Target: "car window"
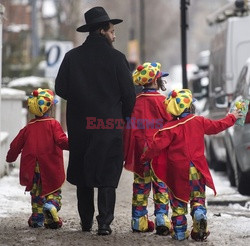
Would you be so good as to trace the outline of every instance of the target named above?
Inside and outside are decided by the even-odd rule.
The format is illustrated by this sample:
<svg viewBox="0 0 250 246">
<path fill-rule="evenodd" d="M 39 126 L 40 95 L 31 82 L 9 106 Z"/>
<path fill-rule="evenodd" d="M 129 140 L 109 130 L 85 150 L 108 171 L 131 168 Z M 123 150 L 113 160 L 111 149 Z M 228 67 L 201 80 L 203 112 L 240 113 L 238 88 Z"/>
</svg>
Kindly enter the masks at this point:
<svg viewBox="0 0 250 246">
<path fill-rule="evenodd" d="M 237 82 L 235 94 L 235 97 L 237 97 L 237 96 L 245 94 L 247 92 L 248 86 L 246 82 L 247 82 L 246 80 L 247 70 L 248 72 L 248 67 L 246 66 L 245 65 L 242 69 Z"/>
</svg>

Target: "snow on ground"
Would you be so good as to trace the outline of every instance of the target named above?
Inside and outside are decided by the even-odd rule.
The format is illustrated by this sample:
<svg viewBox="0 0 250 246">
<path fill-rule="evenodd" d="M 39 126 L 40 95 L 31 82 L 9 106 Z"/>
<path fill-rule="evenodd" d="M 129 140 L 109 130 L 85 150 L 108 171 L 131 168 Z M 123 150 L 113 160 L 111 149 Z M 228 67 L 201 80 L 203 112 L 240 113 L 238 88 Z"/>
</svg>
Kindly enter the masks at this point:
<svg viewBox="0 0 250 246">
<path fill-rule="evenodd" d="M 22 211 L 25 213 L 29 213 L 31 211 L 30 204 L 30 197 L 29 192 L 26 192 L 26 195 L 24 195 L 25 188 L 24 187 L 19 185 L 19 178 L 18 180 L 19 173 L 19 169 L 15 168 L 12 172 L 10 176 L 4 176 L 4 177 L 0 179 L 0 217 L 10 217 L 11 215 L 16 213 Z"/>
<path fill-rule="evenodd" d="M 96 235 L 97 223 L 95 219 L 92 232 L 86 233 L 81 232 L 79 216 L 77 211 L 75 187 L 66 182 L 63 187 L 63 205 L 59 214 L 63 219 L 64 223 L 62 228 L 58 230 L 50 230 L 42 228 L 38 229 L 29 228 L 27 222 L 31 212 L 29 192 L 24 193 L 24 187 L 19 185 L 19 169 L 15 168 L 8 177 L 4 177 L 0 179 L 0 246 L 8 246 L 12 245 L 19 246 L 27 245 L 70 246 L 82 245 L 91 246 L 107 245 L 128 246 L 154 246 L 165 245 L 172 246 L 177 245 L 188 246 L 199 245 L 202 243 L 193 241 L 191 238 L 181 242 L 176 242 L 170 236 L 164 237 L 156 235 L 155 232 L 149 233 L 133 233 L 130 226 L 131 214 L 132 182 L 133 174 L 124 169 L 117 192 L 117 201 L 115 213 L 115 218 L 111 226 L 113 232 L 110 236 L 102 237 Z M 212 246 L 218 246 L 231 245 L 244 246 L 249 244 L 250 234 L 250 198 L 238 194 L 236 189 L 229 186 L 229 183 L 223 173 L 212 172 L 218 195 L 214 198 L 211 190 L 207 188 L 207 197 L 209 202 L 214 202 L 213 199 L 225 200 L 235 200 L 226 206 L 218 205 L 216 200 L 211 206 L 208 202 L 208 226 L 211 233 L 206 242 L 201 245 Z M 153 202 L 149 198 L 149 218 L 154 221 L 153 208 Z M 187 217 L 188 223 L 188 230 L 192 231 L 192 222 L 191 217 L 188 213 Z M 237 203 L 238 199 L 246 203 Z"/>
<path fill-rule="evenodd" d="M 6 217 L 10 214 L 22 211 L 26 213 L 30 213 L 30 197 L 29 192 L 25 192 L 25 187 L 19 185 L 19 168 L 14 168 L 10 175 L 0 178 L 0 217 Z M 241 195 L 237 191 L 236 187 L 230 187 L 230 184 L 223 172 L 215 172 L 211 170 L 217 192 L 217 194 L 215 197 L 212 189 L 208 188 L 206 192 L 208 202 L 214 203 L 218 202 L 227 201 L 228 203 L 228 207 L 237 210 L 235 211 L 243 210 L 250 210 L 250 197 Z M 240 205 L 245 202 L 244 206 Z M 237 203 L 239 200 L 241 204 Z"/>
<path fill-rule="evenodd" d="M 224 172 L 216 172 L 212 170 L 211 169 L 211 174 L 213 178 L 217 194 L 218 195 L 214 196 L 213 192 L 214 191 L 209 188 L 207 188 L 207 192 L 206 192 L 209 204 L 210 203 L 216 203 L 218 204 L 223 202 L 224 204 L 237 203 L 244 204 L 248 201 L 250 201 L 250 197 L 239 194 L 236 187 L 231 187 L 228 179 Z M 240 207 L 244 208 L 244 205 Z"/>
</svg>

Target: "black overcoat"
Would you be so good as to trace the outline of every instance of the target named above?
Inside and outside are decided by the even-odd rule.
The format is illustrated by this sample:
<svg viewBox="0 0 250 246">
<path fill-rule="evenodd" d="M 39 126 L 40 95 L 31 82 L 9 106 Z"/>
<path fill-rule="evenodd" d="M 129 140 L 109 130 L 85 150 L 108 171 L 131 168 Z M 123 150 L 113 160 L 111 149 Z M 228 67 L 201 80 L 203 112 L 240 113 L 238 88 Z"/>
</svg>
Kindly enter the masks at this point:
<svg viewBox="0 0 250 246">
<path fill-rule="evenodd" d="M 135 93 L 131 74 L 128 63 L 125 56 L 120 52 L 109 45 L 105 37 L 95 34 L 90 34 L 82 45 L 71 50 L 64 57 L 55 81 L 55 90 L 57 95 L 67 100 L 67 110 L 66 117 L 70 151 L 67 172 L 67 180 L 74 185 L 80 185 L 90 187 L 117 187 L 123 166 L 123 148 L 121 119 L 125 119 L 130 116 L 134 106 L 135 100 Z"/>
</svg>

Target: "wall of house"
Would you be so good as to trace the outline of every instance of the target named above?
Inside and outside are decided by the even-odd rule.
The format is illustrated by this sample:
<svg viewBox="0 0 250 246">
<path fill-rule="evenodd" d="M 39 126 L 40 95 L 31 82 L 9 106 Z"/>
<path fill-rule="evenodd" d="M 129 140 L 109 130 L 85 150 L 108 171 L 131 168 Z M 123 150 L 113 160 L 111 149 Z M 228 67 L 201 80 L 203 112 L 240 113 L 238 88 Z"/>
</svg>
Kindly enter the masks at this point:
<svg viewBox="0 0 250 246">
<path fill-rule="evenodd" d="M 11 142 L 21 129 L 26 125 L 27 111 L 26 109 L 23 109 L 23 102 L 26 98 L 25 92 L 20 90 L 13 89 L 7 88 L 1 88 L 1 114 L 0 112 L 1 118 L 1 137 L 0 168 L 0 177 L 6 174 L 8 174 L 9 168 L 8 164 L 4 161 L 10 144 Z M 19 158 L 14 165 L 19 166 Z"/>
<path fill-rule="evenodd" d="M 9 164 L 5 162 L 5 153 L 7 153 L 8 143 L 8 132 L 6 132 L 0 131 L 0 178 L 5 175 L 9 173 Z"/>
</svg>

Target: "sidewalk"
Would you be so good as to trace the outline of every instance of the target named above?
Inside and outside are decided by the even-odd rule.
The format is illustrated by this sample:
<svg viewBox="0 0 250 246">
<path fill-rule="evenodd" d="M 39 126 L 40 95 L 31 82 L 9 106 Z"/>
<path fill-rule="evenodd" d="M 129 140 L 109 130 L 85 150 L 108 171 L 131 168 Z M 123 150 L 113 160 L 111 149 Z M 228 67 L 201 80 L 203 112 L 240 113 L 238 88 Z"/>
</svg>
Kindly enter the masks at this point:
<svg viewBox="0 0 250 246">
<path fill-rule="evenodd" d="M 180 242 L 176 242 L 170 237 L 159 236 L 154 233 L 133 233 L 130 228 L 131 210 L 132 184 L 133 177 L 131 173 L 124 170 L 121 178 L 119 187 L 117 190 L 117 201 L 115 213 L 115 218 L 111 226 L 113 233 L 109 236 L 96 236 L 97 224 L 95 220 L 92 232 L 82 232 L 80 226 L 76 203 L 76 192 L 75 187 L 66 182 L 63 187 L 63 205 L 59 214 L 63 219 L 64 223 L 62 228 L 57 230 L 51 230 L 42 228 L 36 229 L 29 228 L 27 222 L 30 215 L 30 197 L 29 193 L 24 194 L 24 187 L 19 186 L 18 175 L 18 170 L 14 169 L 10 176 L 0 179 L 0 246 L 14 245 L 19 246 L 27 245 L 66 246 L 84 245 L 85 246 L 109 245 L 126 246 L 135 246 L 184 245 L 200 245 L 200 242 L 195 242 L 191 239 Z M 248 245 L 250 236 L 250 210 L 239 205 L 240 204 L 225 206 L 208 206 L 208 223 L 211 234 L 208 239 L 205 245 Z M 153 203 L 151 199 L 149 201 L 149 217 L 154 220 L 153 211 Z M 190 215 L 187 215 L 188 221 L 188 229 L 191 230 L 191 220 Z"/>
</svg>

